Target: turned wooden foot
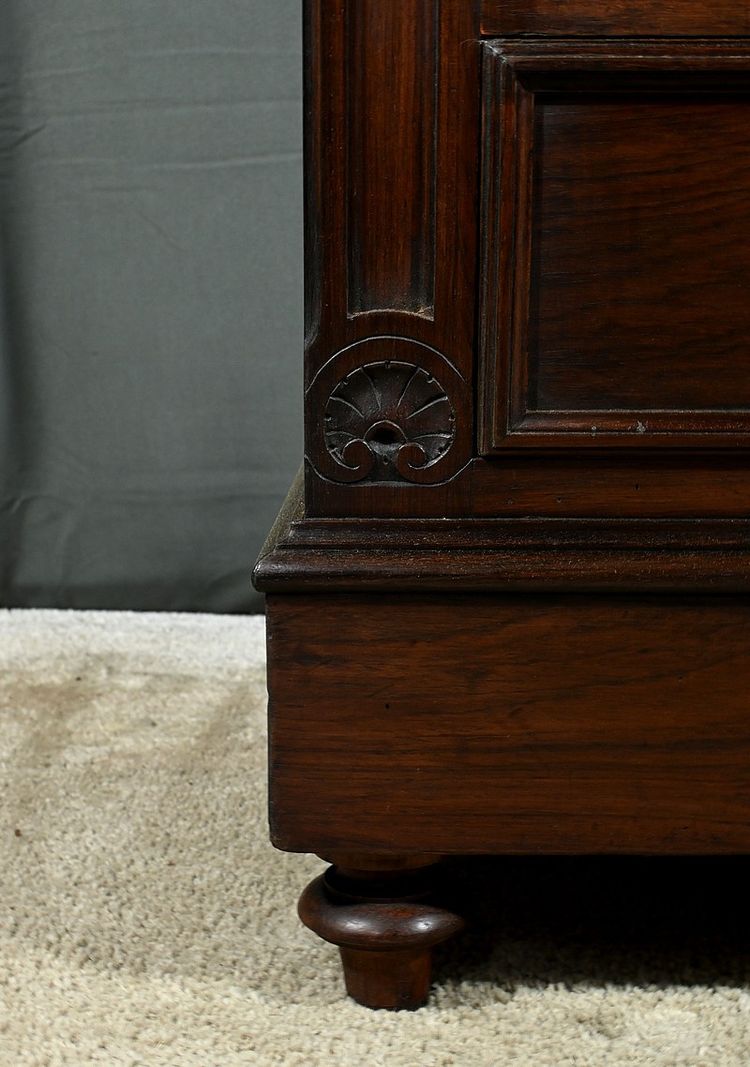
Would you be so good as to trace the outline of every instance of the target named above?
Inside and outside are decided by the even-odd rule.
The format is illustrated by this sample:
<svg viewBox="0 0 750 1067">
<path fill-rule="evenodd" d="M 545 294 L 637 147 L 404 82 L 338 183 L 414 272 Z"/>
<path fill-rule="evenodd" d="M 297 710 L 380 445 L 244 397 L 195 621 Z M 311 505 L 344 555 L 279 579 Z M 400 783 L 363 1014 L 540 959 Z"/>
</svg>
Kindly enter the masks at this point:
<svg viewBox="0 0 750 1067">
<path fill-rule="evenodd" d="M 376 859 L 346 857 L 346 865 L 335 865 L 305 888 L 299 903 L 299 914 L 303 922 L 323 939 L 339 946 L 347 991 L 357 1002 L 369 1007 L 395 1010 L 417 1008 L 426 1002 L 430 990 L 432 948 L 460 931 L 464 924 L 458 915 L 430 901 L 434 866 L 411 867 L 409 861 L 390 860 L 390 869 L 383 869 Z M 369 861 L 370 869 L 363 869 Z"/>
</svg>

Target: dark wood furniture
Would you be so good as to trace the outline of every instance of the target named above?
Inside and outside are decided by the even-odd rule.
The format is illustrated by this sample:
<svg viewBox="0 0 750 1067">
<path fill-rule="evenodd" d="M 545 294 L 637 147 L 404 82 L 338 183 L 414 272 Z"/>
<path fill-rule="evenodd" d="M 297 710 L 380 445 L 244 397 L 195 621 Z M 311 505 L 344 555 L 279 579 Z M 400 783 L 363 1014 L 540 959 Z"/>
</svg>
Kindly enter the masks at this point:
<svg viewBox="0 0 750 1067">
<path fill-rule="evenodd" d="M 349 992 L 372 1006 L 413 1007 L 427 997 L 431 947 L 461 928 L 460 916 L 431 896 L 441 856 L 487 853 L 737 853 L 750 846 L 750 7 L 724 0 L 306 0 L 306 464 L 255 570 L 256 584 L 267 592 L 272 841 L 281 849 L 318 853 L 334 865 L 302 895 L 301 918 L 341 950 Z"/>
</svg>

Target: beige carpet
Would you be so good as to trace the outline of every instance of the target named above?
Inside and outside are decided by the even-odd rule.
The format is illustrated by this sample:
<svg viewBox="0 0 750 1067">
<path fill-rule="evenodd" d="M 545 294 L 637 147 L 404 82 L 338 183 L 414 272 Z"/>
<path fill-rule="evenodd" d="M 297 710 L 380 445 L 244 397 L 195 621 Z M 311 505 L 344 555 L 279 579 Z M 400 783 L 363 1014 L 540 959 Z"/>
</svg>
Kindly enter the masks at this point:
<svg viewBox="0 0 750 1067">
<path fill-rule="evenodd" d="M 295 900 L 302 885 L 323 866 L 317 858 L 281 855 L 265 842 L 263 620 L 208 616 L 22 611 L 0 613 L 0 806 L 3 840 L 0 951 L 0 1060 L 1 1066 L 83 1064 L 219 1067 L 256 1064 L 421 1067 L 460 1065 L 747 1067 L 750 1062 L 749 944 L 746 903 L 750 879 L 747 861 L 476 860 L 459 879 L 481 874 L 488 888 L 466 898 L 476 922 L 473 931 L 439 960 L 436 989 L 426 1010 L 402 1015 L 369 1012 L 343 997 L 335 951 L 304 930 L 295 918 Z"/>
</svg>

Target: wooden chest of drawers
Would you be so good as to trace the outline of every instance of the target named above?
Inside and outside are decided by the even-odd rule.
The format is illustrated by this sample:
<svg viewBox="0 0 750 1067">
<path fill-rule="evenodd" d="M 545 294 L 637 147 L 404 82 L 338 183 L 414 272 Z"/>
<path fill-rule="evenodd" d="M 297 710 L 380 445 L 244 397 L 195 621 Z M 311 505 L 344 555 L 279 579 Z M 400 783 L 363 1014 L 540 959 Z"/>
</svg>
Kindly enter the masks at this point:
<svg viewBox="0 0 750 1067">
<path fill-rule="evenodd" d="M 431 896 L 442 855 L 482 853 L 721 853 L 750 851 L 750 599 L 750 8 L 723 0 L 356 0 L 306 0 L 306 454 L 304 467 L 255 570 L 255 582 L 268 596 L 272 840 L 282 849 L 319 853 L 334 865 L 302 895 L 302 919 L 341 949 L 349 992 L 373 1007 L 414 1007 L 428 995 L 430 947 L 460 929 L 460 917 Z"/>
</svg>

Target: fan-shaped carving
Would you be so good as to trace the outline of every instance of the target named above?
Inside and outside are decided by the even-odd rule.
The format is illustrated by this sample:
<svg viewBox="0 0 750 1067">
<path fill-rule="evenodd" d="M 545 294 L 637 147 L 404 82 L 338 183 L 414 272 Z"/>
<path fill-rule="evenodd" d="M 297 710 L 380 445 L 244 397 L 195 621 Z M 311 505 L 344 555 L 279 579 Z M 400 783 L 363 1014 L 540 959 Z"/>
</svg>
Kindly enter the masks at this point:
<svg viewBox="0 0 750 1067">
<path fill-rule="evenodd" d="M 331 455 L 363 478 L 389 481 L 410 478 L 411 473 L 438 461 L 450 448 L 455 436 L 455 416 L 450 402 L 440 383 L 425 370 L 413 364 L 398 361 L 369 363 L 353 370 L 339 382 L 329 397 L 325 411 L 325 442 Z"/>
</svg>

